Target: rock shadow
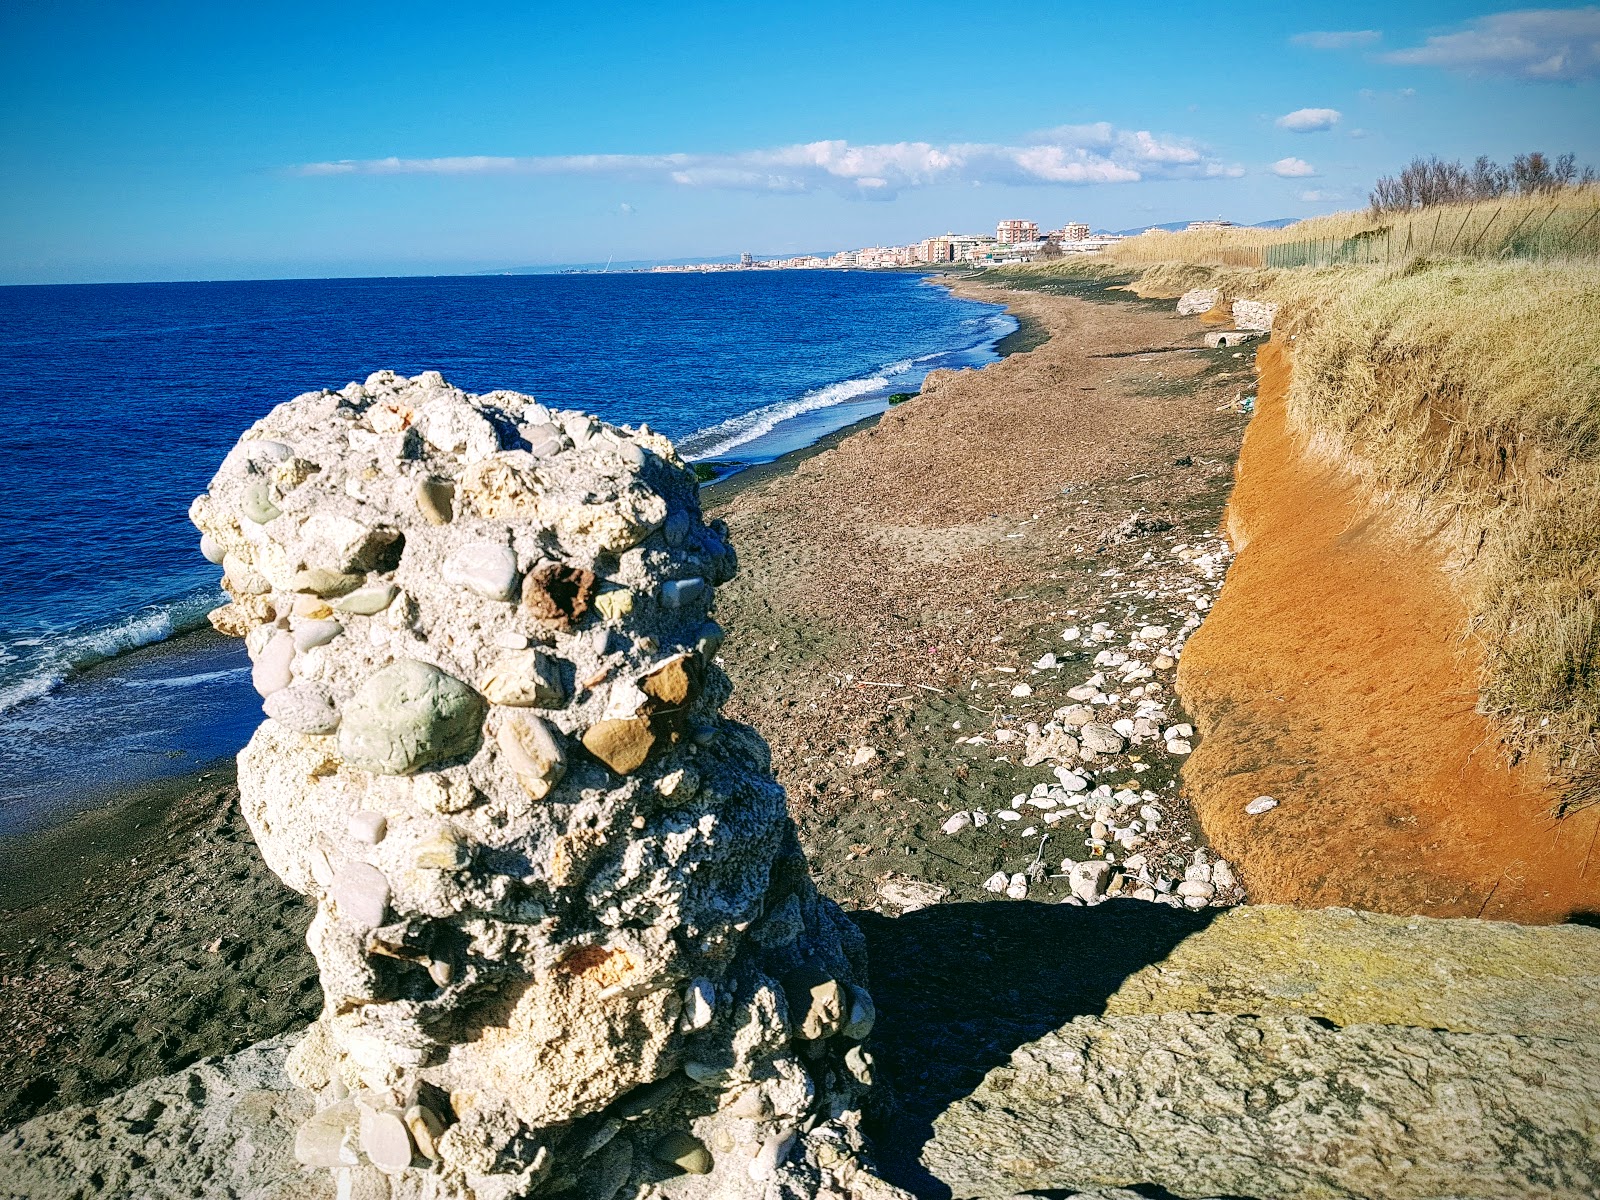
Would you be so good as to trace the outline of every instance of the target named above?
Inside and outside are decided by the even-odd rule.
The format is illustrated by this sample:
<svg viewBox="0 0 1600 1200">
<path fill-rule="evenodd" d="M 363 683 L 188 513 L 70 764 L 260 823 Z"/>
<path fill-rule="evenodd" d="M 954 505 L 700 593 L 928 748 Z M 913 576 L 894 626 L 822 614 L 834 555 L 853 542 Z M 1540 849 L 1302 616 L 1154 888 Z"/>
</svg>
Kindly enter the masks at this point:
<svg viewBox="0 0 1600 1200">
<path fill-rule="evenodd" d="M 884 1177 L 927 1200 L 950 1200 L 951 1190 L 920 1165 L 920 1152 L 932 1135 L 932 1121 L 954 1101 L 970 1094 L 990 1070 L 1006 1062 L 1014 1050 L 1080 1016 L 1098 1015 L 1128 976 L 1167 957 L 1179 942 L 1208 925 L 1216 910 L 1188 911 L 1136 900 L 1118 900 L 1091 907 L 1025 902 L 992 902 L 939 905 L 893 919 L 871 911 L 850 914 L 866 936 L 878 1019 L 869 1046 L 878 1064 L 881 1086 L 869 1124 Z"/>
</svg>

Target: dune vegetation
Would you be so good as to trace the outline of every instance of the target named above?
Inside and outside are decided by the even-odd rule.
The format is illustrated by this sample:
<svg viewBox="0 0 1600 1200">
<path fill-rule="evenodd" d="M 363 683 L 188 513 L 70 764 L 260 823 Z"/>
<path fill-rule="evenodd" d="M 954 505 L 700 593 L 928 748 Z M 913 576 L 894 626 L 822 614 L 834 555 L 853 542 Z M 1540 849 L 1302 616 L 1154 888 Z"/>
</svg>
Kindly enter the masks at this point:
<svg viewBox="0 0 1600 1200">
<path fill-rule="evenodd" d="M 1449 562 L 1471 617 L 1463 633 L 1481 646 L 1480 709 L 1497 720 L 1511 756 L 1541 755 L 1567 808 L 1600 801 L 1600 217 L 1600 189 L 1585 185 L 1482 204 L 1439 205 L 1404 213 L 1347 212 L 1275 230 L 1249 229 L 1141 235 L 1099 255 L 1010 270 L 1049 274 L 1121 275 L 1142 296 L 1175 296 L 1192 287 L 1219 287 L 1225 298 L 1266 299 L 1281 305 L 1274 338 L 1292 339 L 1294 376 L 1289 399 L 1291 420 L 1311 444 L 1372 481 L 1378 501 L 1448 539 Z M 1272 246 L 1356 238 L 1386 225 L 1388 243 L 1412 248 L 1377 260 L 1274 269 L 1245 264 Z"/>
</svg>

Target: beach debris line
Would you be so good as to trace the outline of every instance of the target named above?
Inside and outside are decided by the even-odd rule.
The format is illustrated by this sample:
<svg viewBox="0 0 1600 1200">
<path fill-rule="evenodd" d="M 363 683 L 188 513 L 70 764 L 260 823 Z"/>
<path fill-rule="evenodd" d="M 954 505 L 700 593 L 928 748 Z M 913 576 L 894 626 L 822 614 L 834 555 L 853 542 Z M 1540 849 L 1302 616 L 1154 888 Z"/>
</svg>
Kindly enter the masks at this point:
<svg viewBox="0 0 1600 1200">
<path fill-rule="evenodd" d="M 861 1043 L 874 1024 L 860 933 L 814 886 L 760 739 L 719 715 L 731 687 L 714 661 L 723 637 L 709 610 L 736 563 L 722 525 L 702 519 L 695 475 L 664 437 L 549 408 L 514 392 L 466 395 L 432 371 L 409 379 L 382 371 L 338 391 L 307 392 L 247 429 L 191 512 L 230 597 L 212 624 L 244 639 L 267 716 L 238 760 L 241 806 L 269 867 L 318 906 L 307 938 L 320 970 L 326 1006 L 288 1057 L 290 1077 L 317 1100 L 294 1145 L 301 1162 L 336 1173 L 339 1194 L 465 1200 L 565 1193 L 603 1181 L 606 1196 L 681 1176 L 704 1177 L 694 1196 L 905 1196 L 871 1175 L 859 1120 L 874 1064 Z M 909 887 L 906 901 L 939 898 Z"/>
</svg>

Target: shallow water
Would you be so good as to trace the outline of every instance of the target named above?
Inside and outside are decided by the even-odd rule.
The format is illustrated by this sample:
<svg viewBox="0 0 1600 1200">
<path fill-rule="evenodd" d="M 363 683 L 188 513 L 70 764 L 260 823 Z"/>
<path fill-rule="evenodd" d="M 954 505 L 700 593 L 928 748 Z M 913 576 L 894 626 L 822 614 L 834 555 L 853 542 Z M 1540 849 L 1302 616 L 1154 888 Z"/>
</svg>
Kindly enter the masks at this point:
<svg viewBox="0 0 1600 1200">
<path fill-rule="evenodd" d="M 433 368 L 471 392 L 511 387 L 564 407 L 585 407 L 616 423 L 648 423 L 675 438 L 689 457 L 739 463 L 765 462 L 884 407 L 892 391 L 915 391 L 930 368 L 983 365 L 1016 322 L 997 307 L 965 300 L 910 274 L 756 272 L 706 275 L 592 275 L 0 288 L 0 361 L 9 384 L 0 398 L 0 460 L 8 464 L 9 519 L 0 542 L 0 832 L 133 782 L 173 773 L 237 748 L 259 717 L 237 645 L 186 636 L 221 599 L 214 568 L 199 556 L 186 508 L 241 431 L 275 405 L 311 388 L 340 386 L 382 367 L 410 374 Z"/>
</svg>

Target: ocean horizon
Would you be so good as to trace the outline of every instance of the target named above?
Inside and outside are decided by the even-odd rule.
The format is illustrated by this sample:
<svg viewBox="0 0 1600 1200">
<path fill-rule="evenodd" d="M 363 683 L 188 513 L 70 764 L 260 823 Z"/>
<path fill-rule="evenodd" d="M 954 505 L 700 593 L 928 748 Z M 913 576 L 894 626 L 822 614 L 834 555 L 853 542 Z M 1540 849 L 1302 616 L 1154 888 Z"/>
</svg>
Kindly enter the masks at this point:
<svg viewBox="0 0 1600 1200">
<path fill-rule="evenodd" d="M 0 408 L 0 446 L 13 470 L 12 535 L 0 542 L 0 665 L 0 835 L 51 822 L 136 784 L 183 773 L 238 749 L 261 718 L 242 648 L 209 632 L 205 614 L 222 601 L 217 570 L 200 556 L 186 509 L 241 432 L 280 402 L 389 368 L 408 375 L 433 369 L 469 392 L 516 389 L 560 408 L 583 408 L 617 424 L 647 424 L 675 439 L 686 458 L 738 467 L 770 461 L 884 409 L 893 392 L 916 391 L 930 369 L 983 366 L 1017 324 L 1001 307 L 959 298 L 915 273 L 814 272 L 563 274 L 19 286 L 0 288 L 1 360 L 12 383 Z"/>
</svg>

